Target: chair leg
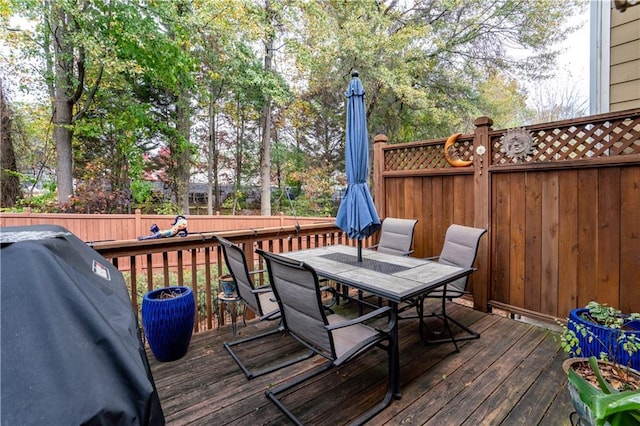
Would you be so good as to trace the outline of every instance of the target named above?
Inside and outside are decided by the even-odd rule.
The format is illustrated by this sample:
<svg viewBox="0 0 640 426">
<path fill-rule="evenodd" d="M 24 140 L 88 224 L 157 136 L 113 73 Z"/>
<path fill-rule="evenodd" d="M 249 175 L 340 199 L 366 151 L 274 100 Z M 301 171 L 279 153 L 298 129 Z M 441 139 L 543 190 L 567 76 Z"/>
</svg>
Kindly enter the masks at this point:
<svg viewBox="0 0 640 426">
<path fill-rule="evenodd" d="M 333 361 L 328 361 L 328 362 L 319 367 L 314 369 L 292 381 L 286 382 L 281 385 L 266 391 L 265 392 L 265 396 L 270 400 L 296 425 L 302 426 L 304 424 L 278 399 L 277 395 L 290 389 L 309 379 L 310 379 L 328 370 L 333 367 Z"/>
<path fill-rule="evenodd" d="M 357 419 L 350 423 L 352 425 L 362 425 L 366 423 L 391 404 L 395 391 L 394 386 L 397 377 L 399 373 L 396 369 L 394 343 L 391 339 L 385 349 L 388 353 L 388 382 L 387 391 L 383 400 Z M 330 369 L 334 366 L 333 361 L 329 361 L 319 367 L 314 369 L 292 381 L 284 383 L 265 392 L 266 397 L 270 400 L 296 425 L 304 425 L 279 399 L 278 395 Z"/>
<path fill-rule="evenodd" d="M 240 359 L 239 357 L 232 348 L 232 347 L 264 338 L 284 331 L 284 327 L 280 326 L 278 328 L 259 335 L 247 337 L 247 338 L 231 342 L 225 342 L 224 347 L 228 352 L 245 375 L 248 380 L 270 373 L 305 360 L 310 358 L 315 355 L 315 352 L 311 350 L 301 356 L 287 360 L 281 363 L 256 371 L 250 371 Z"/>
<path fill-rule="evenodd" d="M 443 326 L 444 330 L 442 334 L 448 333 L 448 337 L 434 339 L 430 339 L 425 333 L 425 329 L 429 330 L 429 328 L 424 321 L 424 298 L 420 300 L 417 306 L 418 314 L 420 321 L 420 334 L 423 340 L 428 344 L 453 343 L 455 347 L 456 352 L 459 352 L 459 348 L 456 342 L 467 340 L 478 339 L 481 335 L 458 321 L 446 314 L 446 298 L 442 297 L 441 300 L 442 302 L 441 313 L 435 312 L 425 317 L 436 317 L 443 321 Z M 458 326 L 467 335 L 458 336 L 454 335 L 449 324 L 451 322 Z"/>
</svg>

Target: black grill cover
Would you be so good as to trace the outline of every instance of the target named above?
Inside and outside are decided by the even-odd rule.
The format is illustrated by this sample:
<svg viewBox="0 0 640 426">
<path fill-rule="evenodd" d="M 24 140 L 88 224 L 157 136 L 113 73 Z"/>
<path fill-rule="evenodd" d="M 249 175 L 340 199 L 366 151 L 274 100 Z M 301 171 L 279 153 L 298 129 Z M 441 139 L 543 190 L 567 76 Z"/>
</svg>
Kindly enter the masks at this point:
<svg viewBox="0 0 640 426">
<path fill-rule="evenodd" d="M 1 374 L 1 425 L 71 425 L 90 424 L 113 425 L 163 425 L 164 418 L 138 328 L 137 319 L 133 313 L 122 274 L 99 254 L 74 235 L 62 227 L 50 225 L 0 228 Z"/>
</svg>

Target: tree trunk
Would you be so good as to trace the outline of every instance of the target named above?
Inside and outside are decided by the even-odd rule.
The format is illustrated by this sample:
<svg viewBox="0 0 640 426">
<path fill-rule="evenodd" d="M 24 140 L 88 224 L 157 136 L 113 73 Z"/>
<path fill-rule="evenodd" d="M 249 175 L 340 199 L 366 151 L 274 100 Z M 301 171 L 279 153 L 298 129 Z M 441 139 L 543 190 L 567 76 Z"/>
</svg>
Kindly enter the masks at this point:
<svg viewBox="0 0 640 426">
<path fill-rule="evenodd" d="M 182 208 L 184 214 L 189 214 L 189 188 L 191 160 L 190 137 L 191 124 L 189 103 L 190 105 L 190 95 L 187 90 L 182 88 L 179 93 L 176 110 L 177 110 L 177 126 L 178 134 L 182 136 L 182 140 L 178 141 L 177 164 L 176 176 L 178 189 L 177 198 L 177 202 Z"/>
<path fill-rule="evenodd" d="M 68 40 L 68 30 L 66 26 L 67 16 L 62 8 L 53 6 L 53 19 L 50 20 L 52 31 L 54 35 L 55 81 L 53 121 L 54 126 L 53 137 L 55 142 L 57 155 L 56 170 L 58 201 L 61 205 L 68 203 L 73 195 L 73 153 L 72 149 L 73 123 L 73 102 L 71 97 L 73 81 L 73 49 Z"/>
<path fill-rule="evenodd" d="M 234 201 L 233 206 L 232 214 L 236 215 L 235 214 L 238 207 L 239 201 L 238 197 L 241 187 L 241 180 L 243 164 L 243 149 L 245 125 L 245 119 L 244 115 L 240 112 L 240 121 L 239 125 L 236 130 L 236 134 L 237 140 L 236 144 L 235 167 Z M 239 111 L 239 104 L 238 109 Z"/>
<path fill-rule="evenodd" d="M 218 156 L 216 134 L 216 125 L 215 104 L 216 98 L 213 85 L 210 88 L 209 121 L 208 160 L 207 172 L 208 196 L 207 211 L 208 215 L 213 215 L 214 211 L 220 211 L 220 191 L 218 177 Z"/>
<path fill-rule="evenodd" d="M 0 166 L 0 207 L 13 207 L 18 199 L 21 195 L 20 181 L 17 172 L 17 165 L 13 146 L 12 133 L 12 124 L 9 107 L 6 103 L 2 82 L 0 81 L 0 156 L 1 163 Z"/>
<path fill-rule="evenodd" d="M 266 216 L 271 216 L 271 174 L 270 176 L 271 160 L 270 154 L 271 148 L 271 100 L 267 97 L 263 110 L 262 119 L 262 130 L 261 174 L 261 215 Z M 273 55 L 274 34 L 271 31 L 265 44 L 265 54 L 264 67 L 265 73 L 271 72 Z M 273 20 L 273 12 L 270 6 L 270 0 L 266 0 L 265 5 L 265 10 L 269 20 L 268 24 L 271 25 Z"/>
</svg>

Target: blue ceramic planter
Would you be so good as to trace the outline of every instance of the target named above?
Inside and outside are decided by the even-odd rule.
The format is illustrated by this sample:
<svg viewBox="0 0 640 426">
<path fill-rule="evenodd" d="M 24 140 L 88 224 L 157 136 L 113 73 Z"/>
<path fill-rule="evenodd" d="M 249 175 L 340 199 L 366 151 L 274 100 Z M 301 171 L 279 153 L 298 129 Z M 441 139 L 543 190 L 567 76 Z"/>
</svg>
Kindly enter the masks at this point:
<svg viewBox="0 0 640 426">
<path fill-rule="evenodd" d="M 192 335 L 195 317 L 195 302 L 192 290 L 188 287 L 177 286 L 158 289 L 149 292 L 144 295 L 142 307 L 142 322 L 146 338 L 155 357 L 159 361 L 164 362 L 177 360 L 186 354 Z M 168 298 L 162 298 L 163 293 L 168 293 L 180 294 L 176 297 Z"/>
<path fill-rule="evenodd" d="M 640 369 L 640 352 L 637 352 L 630 358 L 628 354 L 623 348 L 624 336 L 621 344 L 619 341 L 620 332 L 627 334 L 632 333 L 640 338 L 640 321 L 633 321 L 627 324 L 630 330 L 622 331 L 595 324 L 582 318 L 583 314 L 588 313 L 588 309 L 584 308 L 571 310 L 569 317 L 568 328 L 576 332 L 582 352 L 579 356 L 586 357 L 594 356 L 599 359 L 601 351 L 616 357 L 615 359 L 608 359 L 624 366 L 629 365 L 634 369 Z M 584 337 L 576 329 L 576 323 L 588 329 L 587 335 Z M 589 336 L 593 336 L 590 342 Z"/>
<path fill-rule="evenodd" d="M 225 275 L 221 277 L 220 278 L 221 289 L 224 294 L 225 297 L 232 297 L 236 291 L 236 284 L 231 275 Z"/>
</svg>

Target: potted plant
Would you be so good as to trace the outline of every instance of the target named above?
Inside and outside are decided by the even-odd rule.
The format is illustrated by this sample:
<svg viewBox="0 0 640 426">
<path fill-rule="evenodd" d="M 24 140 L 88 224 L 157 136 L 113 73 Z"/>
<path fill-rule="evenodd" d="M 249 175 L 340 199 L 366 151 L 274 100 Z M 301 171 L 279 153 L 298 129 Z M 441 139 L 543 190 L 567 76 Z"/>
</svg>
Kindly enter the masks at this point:
<svg viewBox="0 0 640 426">
<path fill-rule="evenodd" d="M 586 307 L 572 311 L 562 332 L 560 340 L 562 349 L 571 356 L 562 366 L 568 376 L 569 392 L 582 424 L 601 425 L 625 425 L 640 424 L 640 373 L 631 367 L 640 352 L 640 313 L 626 314 L 605 304 L 590 302 Z"/>
<path fill-rule="evenodd" d="M 145 335 L 155 358 L 162 362 L 177 360 L 186 354 L 192 335 L 195 318 L 195 301 L 191 288 L 184 286 L 176 286 L 152 290 L 144 295 L 142 307 L 142 321 Z"/>
<path fill-rule="evenodd" d="M 640 313 L 625 314 L 616 308 L 592 301 L 584 308 L 574 309 L 570 313 L 562 341 L 563 349 L 573 356 L 587 357 L 594 356 L 599 359 L 605 356 L 607 360 L 639 370 L 640 366 L 640 351 L 636 348 L 640 337 Z"/>
</svg>

